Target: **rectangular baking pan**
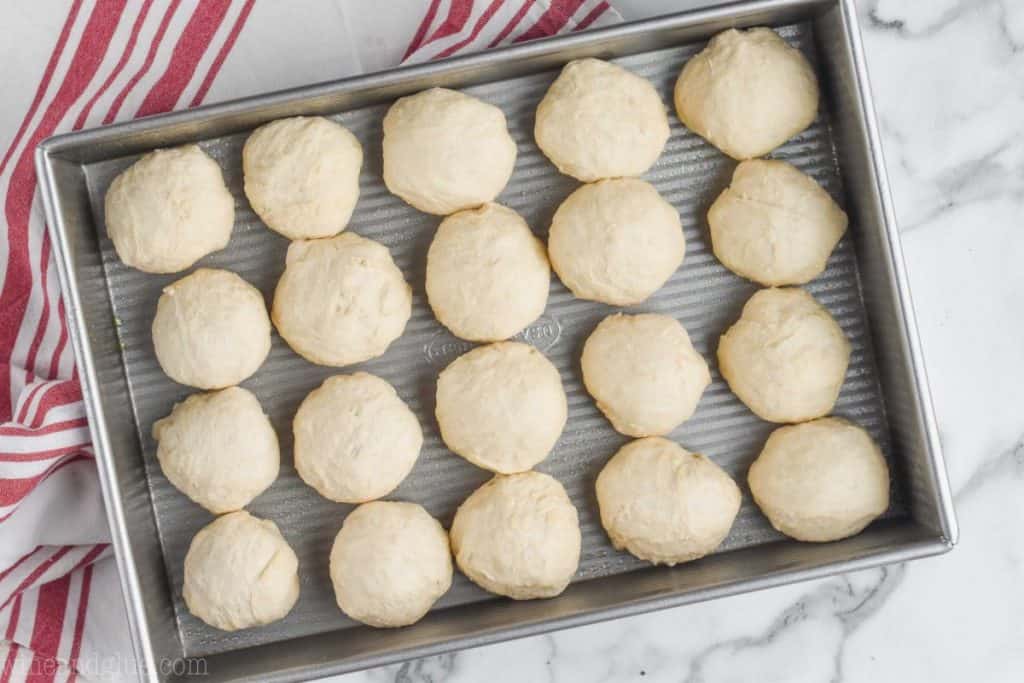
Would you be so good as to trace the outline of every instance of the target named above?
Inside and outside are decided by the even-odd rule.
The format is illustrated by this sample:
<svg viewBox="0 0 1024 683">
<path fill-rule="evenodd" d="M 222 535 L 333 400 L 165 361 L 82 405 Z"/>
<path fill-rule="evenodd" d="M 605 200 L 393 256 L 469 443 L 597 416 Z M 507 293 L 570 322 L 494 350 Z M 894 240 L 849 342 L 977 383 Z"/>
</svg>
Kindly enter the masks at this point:
<svg viewBox="0 0 1024 683">
<path fill-rule="evenodd" d="M 175 680 L 174 660 L 203 656 L 208 680 L 293 680 L 348 671 L 943 552 L 956 542 L 957 530 L 934 421 L 882 159 L 853 3 L 846 0 L 773 0 L 732 4 L 175 113 L 51 138 L 37 149 L 37 167 L 55 251 L 138 659 L 152 680 Z M 414 288 L 414 313 L 404 336 L 382 357 L 361 366 L 390 380 L 418 414 L 425 430 L 425 448 L 413 473 L 391 497 L 422 503 L 447 525 L 458 503 L 488 476 L 443 449 L 432 414 L 436 372 L 470 345 L 453 338 L 432 318 L 423 294 L 423 255 L 439 219 L 416 212 L 385 191 L 380 176 L 380 123 L 393 99 L 433 86 L 461 88 L 503 108 L 520 152 L 512 182 L 498 200 L 520 211 L 541 237 L 557 204 L 577 185 L 540 156 L 532 140 L 532 111 L 559 68 L 568 60 L 588 56 L 613 59 L 653 81 L 668 104 L 678 69 L 714 34 L 726 28 L 771 25 L 815 64 L 824 93 L 819 121 L 772 155 L 790 161 L 820 181 L 850 213 L 851 226 L 822 275 L 807 287 L 838 319 L 854 347 L 851 367 L 835 412 L 863 424 L 882 445 L 893 474 L 892 505 L 884 517 L 855 538 L 829 544 L 800 544 L 774 532 L 744 492 L 744 504 L 726 544 L 709 558 L 673 568 L 654 568 L 610 547 L 597 519 L 592 480 L 625 438 L 613 432 L 581 387 L 578 364 L 580 343 L 611 307 L 575 300 L 554 278 L 547 312 L 522 337 L 545 352 L 562 373 L 570 404 L 569 425 L 552 455 L 538 467 L 562 480 L 579 510 L 584 541 L 579 573 L 562 597 L 519 603 L 486 594 L 461 577 L 423 622 L 401 630 L 376 630 L 353 623 L 336 609 L 327 573 L 328 548 L 350 506 L 326 502 L 298 480 L 291 463 L 290 419 L 305 394 L 336 371 L 301 361 L 276 335 L 268 363 L 245 385 L 256 393 L 278 430 L 282 446 L 282 477 L 248 509 L 277 522 L 300 558 L 302 597 L 286 620 L 229 635 L 206 626 L 187 613 L 181 601 L 182 560 L 191 536 L 212 518 L 170 486 L 157 467 L 150 425 L 191 392 L 163 376 L 154 358 L 148 329 L 161 288 L 178 277 L 146 275 L 121 265 L 103 228 L 103 193 L 114 175 L 148 150 L 197 141 L 221 164 L 237 205 L 232 244 L 197 265 L 234 269 L 270 297 L 283 265 L 287 243 L 256 220 L 241 191 L 240 148 L 249 131 L 267 121 L 293 115 L 327 114 L 349 127 L 365 145 L 362 195 L 349 229 L 387 245 Z M 706 453 L 743 484 L 746 470 L 771 428 L 735 400 L 718 374 L 714 357 L 718 338 L 756 288 L 723 268 L 710 252 L 704 215 L 735 165 L 672 118 L 672 137 L 661 159 L 646 177 L 682 214 L 688 245 L 687 261 L 665 287 L 637 310 L 667 313 L 681 320 L 712 367 L 713 382 L 694 417 L 670 436 L 690 449 Z"/>
</svg>

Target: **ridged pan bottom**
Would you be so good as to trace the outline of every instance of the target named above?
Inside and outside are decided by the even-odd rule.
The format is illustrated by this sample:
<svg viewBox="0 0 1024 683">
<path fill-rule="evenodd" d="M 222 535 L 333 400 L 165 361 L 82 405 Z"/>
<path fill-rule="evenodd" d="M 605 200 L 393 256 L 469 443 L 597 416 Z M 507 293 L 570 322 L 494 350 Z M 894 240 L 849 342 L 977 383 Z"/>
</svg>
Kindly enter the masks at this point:
<svg viewBox="0 0 1024 683">
<path fill-rule="evenodd" d="M 178 276 L 153 276 L 124 267 L 104 236 L 103 256 L 163 549 L 185 655 L 197 656 L 354 626 L 336 607 L 328 575 L 328 550 L 350 506 L 327 502 L 299 480 L 292 466 L 290 421 L 298 404 L 307 393 L 338 370 L 313 366 L 296 355 L 275 335 L 271 355 L 258 374 L 243 385 L 255 392 L 280 434 L 283 462 L 279 480 L 248 508 L 253 514 L 275 520 L 299 557 L 302 591 L 298 604 L 283 622 L 234 634 L 219 632 L 189 615 L 181 599 L 183 559 L 193 534 L 213 518 L 170 486 L 157 466 L 151 424 L 192 392 L 165 377 L 155 361 L 149 330 L 160 290 Z M 743 508 L 720 552 L 779 540 L 755 507 L 745 486 L 745 472 L 773 427 L 752 415 L 729 391 L 716 369 L 717 338 L 734 320 L 755 286 L 726 270 L 711 254 L 705 212 L 727 183 L 735 163 L 686 130 L 672 114 L 672 135 L 663 156 L 646 177 L 681 213 L 687 240 L 686 262 L 653 298 L 631 310 L 663 313 L 679 319 L 711 366 L 713 380 L 694 417 L 669 436 L 689 449 L 705 453 L 737 479 L 744 491 Z M 443 365 L 472 346 L 451 336 L 435 321 L 423 294 L 424 254 L 440 219 L 417 212 L 387 192 L 381 179 L 380 123 L 387 106 L 375 106 L 336 115 L 363 143 L 365 157 L 360 200 L 348 229 L 386 244 L 414 289 L 414 312 L 404 335 L 382 357 L 343 372 L 363 369 L 388 379 L 420 418 L 426 439 L 416 468 L 391 498 L 419 502 L 447 526 L 459 502 L 489 476 L 444 449 L 433 414 L 435 379 Z M 584 338 L 613 307 L 575 299 L 553 278 L 547 311 L 522 337 L 545 352 L 559 370 L 569 398 L 569 423 L 553 453 L 538 468 L 561 480 L 578 508 L 584 536 L 578 581 L 631 571 L 646 564 L 611 548 L 601 528 L 593 490 L 594 479 L 605 462 L 627 439 L 613 431 L 583 389 L 578 360 Z M 556 73 L 550 72 L 470 88 L 466 91 L 504 108 L 519 153 L 514 176 L 499 201 L 519 211 L 542 238 L 557 206 L 579 183 L 557 172 L 532 143 L 533 110 Z M 853 356 L 836 412 L 863 425 L 890 452 L 851 240 L 845 237 L 832 257 L 826 272 L 807 287 L 835 316 L 852 343 Z M 229 248 L 202 260 L 198 266 L 230 268 L 262 290 L 269 302 L 283 266 L 287 241 L 264 227 L 252 213 L 242 191 L 241 152 L 245 134 L 204 141 L 201 146 L 220 162 L 236 202 L 236 224 Z M 826 111 L 813 126 L 773 154 L 811 175 L 844 204 Z M 653 81 L 670 109 L 674 82 L 684 62 L 704 45 L 642 53 L 616 61 Z M 86 167 L 97 225 L 102 225 L 103 195 L 112 178 L 135 159 L 125 158 Z M 493 598 L 459 575 L 436 609 Z M 784 27 L 780 33 L 815 61 L 810 25 Z M 903 491 L 896 485 L 889 517 L 904 514 Z"/>
</svg>

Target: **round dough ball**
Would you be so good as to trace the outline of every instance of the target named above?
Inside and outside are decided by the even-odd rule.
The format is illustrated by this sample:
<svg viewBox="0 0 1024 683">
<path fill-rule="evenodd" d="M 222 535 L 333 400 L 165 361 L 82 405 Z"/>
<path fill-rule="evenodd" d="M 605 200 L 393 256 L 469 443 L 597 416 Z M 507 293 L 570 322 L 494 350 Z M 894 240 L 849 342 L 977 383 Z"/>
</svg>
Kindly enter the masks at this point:
<svg viewBox="0 0 1024 683">
<path fill-rule="evenodd" d="M 508 132 L 504 113 L 497 107 L 459 92 L 442 88 L 434 88 L 397 100 L 389 109 L 383 121 L 383 178 L 389 190 L 419 210 L 436 215 L 446 215 L 492 201 L 500 194 L 510 179 L 517 155 L 516 145 Z"/>
<path fill-rule="evenodd" d="M 214 514 L 219 514 L 241 509 L 271 485 L 277 477 L 279 469 L 279 448 L 277 435 L 255 396 L 244 388 L 230 387 L 221 391 L 193 395 L 175 406 L 170 414 L 153 425 L 153 438 L 158 441 L 157 458 L 167 479 L 185 495 Z"/>
<path fill-rule="evenodd" d="M 844 380 L 851 353 L 851 346 L 836 321 L 811 295 L 799 288 L 764 289 L 754 294 L 744 307 L 740 318 L 721 338 L 718 350 L 719 370 L 733 391 L 747 407 L 764 420 L 775 422 L 800 422 L 823 416 L 832 410 Z"/>
<path fill-rule="evenodd" d="M 285 270 L 275 290 L 272 318 L 279 333 L 294 351 L 313 363 L 330 366 L 346 366 L 382 355 L 391 343 L 401 335 L 411 315 L 411 289 L 385 246 L 349 232 L 332 238 L 294 242 L 288 247 Z"/>
<path fill-rule="evenodd" d="M 570 61 L 552 84 L 537 108 L 534 134 L 538 146 L 561 172 L 587 183 L 601 179 L 642 175 L 657 161 L 669 136 L 669 126 L 664 103 L 652 84 L 622 67 L 599 59 L 588 58 Z"/>
<path fill-rule="evenodd" d="M 721 193 L 709 210 L 708 217 L 714 253 L 722 263 L 741 276 L 769 286 L 807 283 L 823 272 L 830 255 L 847 228 L 847 216 L 826 191 L 810 177 L 784 161 L 753 160 L 740 163 L 735 170 L 730 187 Z"/>
<path fill-rule="evenodd" d="M 164 372 L 176 382 L 203 389 L 218 389 L 238 384 L 256 372 L 269 353 L 271 327 L 262 293 L 231 271 L 203 268 L 196 271 L 164 288 L 158 301 L 156 314 L 152 326 L 152 336 L 156 358 Z"/>
<path fill-rule="evenodd" d="M 739 488 L 728 474 L 704 455 L 689 452 L 672 441 L 654 436 L 630 442 L 619 450 L 600 472 L 595 485 L 602 523 L 616 549 L 624 549 L 639 558 L 657 564 L 673 565 L 698 559 L 715 550 L 727 536 L 740 507 L 741 496 Z"/>
<path fill-rule="evenodd" d="M 120 259 L 129 266 L 148 273 L 171 273 L 184 270 L 206 255 L 224 248 L 229 242 L 234 220 L 234 199 L 225 184 L 220 167 L 195 144 L 175 148 L 158 150 L 145 155 L 113 180 L 105 196 L 105 219 L 107 232 Z"/>
<path fill-rule="evenodd" d="M 616 314 L 605 318 L 588 338 L 584 345 L 581 362 L 584 384 L 615 429 L 623 434 L 640 437 L 666 434 L 692 416 L 703 392 L 711 380 L 707 364 L 694 348 L 684 327 L 670 316 L 651 314 L 629 315 Z"/>
<path fill-rule="evenodd" d="M 473 341 L 498 341 L 514 336 L 539 317 L 545 309 L 550 285 L 550 270 L 544 245 L 532 232 L 524 220 L 514 210 L 495 204 L 489 204 L 477 209 L 462 211 L 446 218 L 440 225 L 428 251 L 426 273 L 426 291 L 429 302 L 438 320 L 458 337 Z"/>
<path fill-rule="evenodd" d="M 423 439 L 419 421 L 387 381 L 360 371 L 352 375 L 338 375 L 327 379 L 303 400 L 293 422 L 295 466 L 301 478 L 323 496 L 335 502 L 360 503 L 382 497 L 395 489 L 410 472 L 419 454 Z"/>
<path fill-rule="evenodd" d="M 448 536 L 443 527 L 421 506 L 413 503 L 377 501 L 358 506 L 347 516 L 334 542 L 330 556 L 330 573 L 338 606 L 348 617 L 375 627 L 385 628 L 406 626 L 419 621 L 451 586 L 453 572 Z"/>
<path fill-rule="evenodd" d="M 630 305 L 642 302 L 661 287 L 684 261 L 685 241 L 678 212 L 649 184 L 641 180 L 625 178 L 601 181 L 578 188 L 557 209 L 550 228 L 548 249 L 552 266 L 562 281 L 576 297 L 617 305 Z"/>
<path fill-rule="evenodd" d="M 762 27 L 743 31 L 730 29 L 715 36 L 704 50 L 687 62 L 675 86 L 675 105 L 680 120 L 691 130 L 731 157 L 742 160 L 766 155 L 809 126 L 817 116 L 819 89 L 814 71 L 801 52 L 790 46 L 771 29 Z"/>
<path fill-rule="evenodd" d="M 269 228 L 292 240 L 326 237 L 339 233 L 347 226 L 359 197 L 359 177 L 363 156 L 361 145 L 348 129 L 324 117 L 294 117 L 271 122 L 256 129 L 247 140 L 243 149 L 244 190 L 254 211 Z"/>
<path fill-rule="evenodd" d="M 759 456 L 749 468 L 748 482 L 755 501 L 775 529 L 798 540 L 816 542 L 834 541 L 857 534 L 889 507 L 889 471 L 881 451 L 864 429 L 839 418 L 824 418 L 802 424 L 782 427 L 772 433 Z"/>
<path fill-rule="evenodd" d="M 220 517 L 200 530 L 193 539 L 185 559 L 183 596 L 190 613 L 210 625 L 226 632 L 267 624 L 285 617 L 297 601 L 299 594 L 298 561 L 296 555 L 273 522 L 254 517 L 243 509 Z"/>
<path fill-rule="evenodd" d="M 457 565 L 465 575 L 485 590 L 519 600 L 554 597 L 564 591 L 577 570 L 581 548 L 581 535 L 577 513 L 560 482 L 546 474 L 532 471 L 519 474 L 496 476 L 472 493 L 457 510 L 451 528 L 451 542 Z"/>
<path fill-rule="evenodd" d="M 436 415 L 442 437 L 449 449 L 477 466 L 499 473 L 513 473 L 527 471 L 545 458 L 557 442 L 567 420 L 567 400 L 558 371 L 542 353 L 530 345 L 516 342 L 502 342 L 476 348 L 456 359 L 441 372 L 437 382 Z"/>
</svg>

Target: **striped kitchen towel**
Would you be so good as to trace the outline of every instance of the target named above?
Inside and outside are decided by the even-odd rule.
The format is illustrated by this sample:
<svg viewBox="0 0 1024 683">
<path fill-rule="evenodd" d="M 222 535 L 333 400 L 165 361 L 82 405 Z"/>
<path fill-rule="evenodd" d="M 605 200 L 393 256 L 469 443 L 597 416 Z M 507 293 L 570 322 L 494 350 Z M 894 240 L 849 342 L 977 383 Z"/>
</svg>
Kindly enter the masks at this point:
<svg viewBox="0 0 1024 683">
<path fill-rule="evenodd" d="M 422 0 L 421 11 L 410 16 L 407 3 L 382 3 L 378 0 L 308 1 L 298 13 L 291 3 L 259 3 L 254 0 L 72 0 L 68 3 L 2 3 L 0 15 L 6 38 L 0 44 L 5 92 L 0 108 L 0 354 L 0 682 L 89 679 L 134 680 L 138 675 L 131 650 L 91 449 L 89 433 L 52 252 L 41 209 L 33 163 L 33 150 L 42 139 L 58 133 L 356 73 L 367 63 L 415 63 L 620 21 L 605 0 Z"/>
</svg>

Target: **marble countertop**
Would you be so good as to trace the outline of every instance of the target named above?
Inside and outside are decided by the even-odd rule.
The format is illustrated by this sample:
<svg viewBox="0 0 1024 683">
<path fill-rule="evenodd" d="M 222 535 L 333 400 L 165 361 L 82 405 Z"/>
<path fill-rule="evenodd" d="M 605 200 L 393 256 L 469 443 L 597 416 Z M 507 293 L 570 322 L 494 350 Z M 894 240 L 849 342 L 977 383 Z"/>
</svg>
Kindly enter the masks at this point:
<svg viewBox="0 0 1024 683">
<path fill-rule="evenodd" d="M 566 683 L 606 681 L 808 681 L 1024 681 L 1024 321 L 1024 3 L 1013 0 L 880 0 L 858 3 L 884 147 L 941 435 L 961 529 L 960 545 L 943 556 L 588 626 L 330 679 L 339 683 L 454 683 L 520 681 Z M 617 0 L 614 4 L 628 20 L 679 9 L 673 0 Z"/>
</svg>

